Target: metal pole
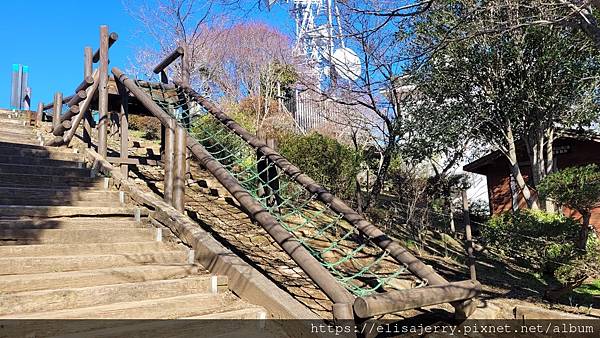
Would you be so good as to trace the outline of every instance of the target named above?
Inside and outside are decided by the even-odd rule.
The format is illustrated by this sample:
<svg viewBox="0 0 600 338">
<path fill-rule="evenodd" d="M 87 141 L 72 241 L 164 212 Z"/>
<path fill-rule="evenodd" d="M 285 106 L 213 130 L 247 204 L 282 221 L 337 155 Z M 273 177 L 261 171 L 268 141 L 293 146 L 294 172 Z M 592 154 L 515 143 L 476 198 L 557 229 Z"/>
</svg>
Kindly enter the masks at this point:
<svg viewBox="0 0 600 338">
<path fill-rule="evenodd" d="M 108 51 L 109 45 L 108 26 L 102 25 L 100 28 L 100 38 L 99 61 L 99 96 L 98 100 L 99 112 L 98 137 L 98 152 L 103 158 L 107 158 L 107 129 L 109 116 L 108 112 Z"/>
<path fill-rule="evenodd" d="M 18 92 L 20 87 L 19 84 L 19 71 L 20 65 L 18 64 L 13 64 L 12 67 L 11 95 L 10 108 L 13 109 L 17 109 L 18 107 Z"/>
<path fill-rule="evenodd" d="M 467 193 L 464 189 L 461 193 L 463 208 L 463 215 L 465 228 L 466 246 L 468 257 L 469 267 L 471 280 L 476 281 L 477 279 L 476 274 L 476 270 L 474 252 L 472 239 L 469 203 Z"/>
<path fill-rule="evenodd" d="M 21 80 L 20 97 L 19 106 L 21 110 L 28 110 L 28 104 L 26 108 L 26 104 L 28 84 L 29 67 L 25 65 L 22 66 Z"/>
</svg>

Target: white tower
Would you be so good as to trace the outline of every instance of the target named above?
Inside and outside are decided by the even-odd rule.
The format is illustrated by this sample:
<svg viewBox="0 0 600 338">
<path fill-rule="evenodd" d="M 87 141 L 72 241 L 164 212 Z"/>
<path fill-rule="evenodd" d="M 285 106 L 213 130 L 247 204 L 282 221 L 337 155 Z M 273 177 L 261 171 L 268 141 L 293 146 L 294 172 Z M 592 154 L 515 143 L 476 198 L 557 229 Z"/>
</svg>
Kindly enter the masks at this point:
<svg viewBox="0 0 600 338">
<path fill-rule="evenodd" d="M 340 20 L 340 12 L 335 0 L 266 0 L 269 8 L 277 2 L 284 3 L 291 6 L 290 10 L 295 22 L 295 28 L 296 38 L 294 48 L 295 55 L 302 57 L 309 68 L 314 70 L 319 79 L 319 88 L 324 89 L 332 86 L 338 77 L 343 79 L 354 80 L 360 75 L 360 60 L 354 51 L 346 47 Z"/>
</svg>

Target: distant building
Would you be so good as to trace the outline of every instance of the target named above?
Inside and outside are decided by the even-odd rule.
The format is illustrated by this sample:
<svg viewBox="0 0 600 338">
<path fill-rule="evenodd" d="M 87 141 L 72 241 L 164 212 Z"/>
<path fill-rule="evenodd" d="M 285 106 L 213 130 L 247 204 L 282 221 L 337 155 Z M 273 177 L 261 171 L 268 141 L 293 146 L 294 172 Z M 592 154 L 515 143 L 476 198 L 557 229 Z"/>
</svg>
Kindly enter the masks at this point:
<svg viewBox="0 0 600 338">
<path fill-rule="evenodd" d="M 493 215 L 506 211 L 522 209 L 526 207 L 526 202 L 519 190 L 514 178 L 511 173 L 508 160 L 497 150 L 464 166 L 463 170 L 486 176 L 487 182 L 490 210 Z M 559 170 L 568 167 L 585 165 L 595 163 L 600 165 L 600 135 L 588 135 L 584 137 L 574 131 L 562 131 L 553 142 L 555 167 Z M 524 176 L 527 183 L 531 174 L 531 166 L 525 149 L 522 144 L 517 144 L 517 155 L 519 166 Z M 596 228 L 596 232 L 600 234 L 600 208 L 596 208 L 592 214 L 591 223 Z M 581 215 L 565 207 L 562 212 L 567 216 L 579 219 Z M 531 193 L 536 194 L 535 187 Z"/>
</svg>

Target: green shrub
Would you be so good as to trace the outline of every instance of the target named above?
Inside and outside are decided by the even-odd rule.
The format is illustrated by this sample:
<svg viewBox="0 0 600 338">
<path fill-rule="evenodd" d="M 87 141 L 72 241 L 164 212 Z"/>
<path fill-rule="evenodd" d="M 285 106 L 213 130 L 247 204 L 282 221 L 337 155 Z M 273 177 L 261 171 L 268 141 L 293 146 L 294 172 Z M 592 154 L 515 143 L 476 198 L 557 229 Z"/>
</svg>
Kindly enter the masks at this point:
<svg viewBox="0 0 600 338">
<path fill-rule="evenodd" d="M 359 169 L 360 155 L 349 147 L 342 144 L 333 139 L 317 133 L 312 133 L 306 136 L 290 134 L 282 138 L 279 143 L 279 151 L 284 156 L 292 163 L 297 166 L 305 173 L 334 193 L 345 199 L 351 199 L 354 195 L 356 187 L 355 178 Z"/>
<path fill-rule="evenodd" d="M 561 215 L 537 210 L 520 210 L 513 213 L 508 212 L 493 216 L 480 231 L 487 244 L 494 247 L 508 257 L 514 257 L 535 270 L 551 274 L 562 264 L 576 258 L 578 251 L 573 244 L 576 237 L 579 226 L 577 222 Z"/>
<path fill-rule="evenodd" d="M 548 175 L 539 185 L 538 189 L 542 197 L 550 197 L 558 204 L 569 208 L 578 212 L 582 215 L 582 222 L 576 244 L 579 249 L 585 250 L 589 235 L 589 225 L 592 211 L 595 207 L 600 206 L 600 169 L 594 164 L 578 167 L 570 167 Z"/>
<path fill-rule="evenodd" d="M 566 285 L 578 286 L 585 280 L 589 278 L 598 278 L 600 275 L 600 242 L 594 237 L 590 237 L 587 242 L 587 247 L 585 253 L 577 252 L 573 259 L 555 268 L 554 275 L 561 284 Z"/>
<path fill-rule="evenodd" d="M 128 118 L 129 127 L 133 130 L 136 130 L 144 132 L 143 137 L 149 140 L 155 140 L 160 139 L 161 128 L 161 124 L 159 120 L 155 117 L 134 115 L 129 115 Z"/>
</svg>

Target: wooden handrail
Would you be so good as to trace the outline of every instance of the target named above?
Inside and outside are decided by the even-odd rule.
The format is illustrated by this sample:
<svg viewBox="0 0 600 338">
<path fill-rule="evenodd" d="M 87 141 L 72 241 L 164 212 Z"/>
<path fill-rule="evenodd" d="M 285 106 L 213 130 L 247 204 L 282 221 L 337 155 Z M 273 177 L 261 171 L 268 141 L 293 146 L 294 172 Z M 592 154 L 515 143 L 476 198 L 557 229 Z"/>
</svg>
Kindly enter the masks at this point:
<svg viewBox="0 0 600 338">
<path fill-rule="evenodd" d="M 282 156 L 264 142 L 248 132 L 223 112 L 215 105 L 189 87 L 184 87 L 188 94 L 219 121 L 274 163 L 290 177 L 311 193 L 316 195 L 319 200 L 329 206 L 335 212 L 342 215 L 344 219 L 354 226 L 381 248 L 388 251 L 393 258 L 406 265 L 409 271 L 420 278 L 425 280 L 431 285 L 443 285 L 449 283 L 431 267 L 423 263 L 398 243 L 390 238 L 382 231 L 363 217 L 326 189 L 321 186 Z"/>
<path fill-rule="evenodd" d="M 110 48 L 118 39 L 118 34 L 115 32 L 111 32 L 108 37 L 108 48 Z M 93 63 L 97 63 L 100 59 L 100 48 L 98 48 L 93 55 L 92 60 Z"/>
<path fill-rule="evenodd" d="M 172 52 L 163 59 L 153 70 L 153 71 L 156 75 L 162 71 L 179 57 L 184 55 L 184 50 L 182 47 L 178 47 Z"/>
<path fill-rule="evenodd" d="M 353 319 L 352 306 L 355 297 L 337 282 L 330 272 L 317 261 L 295 238 L 291 233 L 284 229 L 274 217 L 259 204 L 219 162 L 210 155 L 198 141 L 186 133 L 188 148 L 200 163 L 204 167 L 214 176 L 267 232 L 298 265 L 323 291 L 337 305 L 334 309 L 334 318 L 339 319 Z M 171 128 L 173 118 L 163 111 L 153 100 L 119 69 L 115 67 L 111 69 L 116 80 L 123 84 L 151 114 L 158 118 L 164 127 Z"/>
<path fill-rule="evenodd" d="M 354 304 L 354 310 L 357 316 L 361 318 L 368 318 L 380 315 L 402 311 L 415 308 L 445 303 L 450 303 L 470 299 L 478 295 L 481 289 L 481 283 L 471 280 L 466 281 L 454 282 L 443 285 L 427 286 L 425 287 L 391 291 L 357 298 Z"/>
</svg>

